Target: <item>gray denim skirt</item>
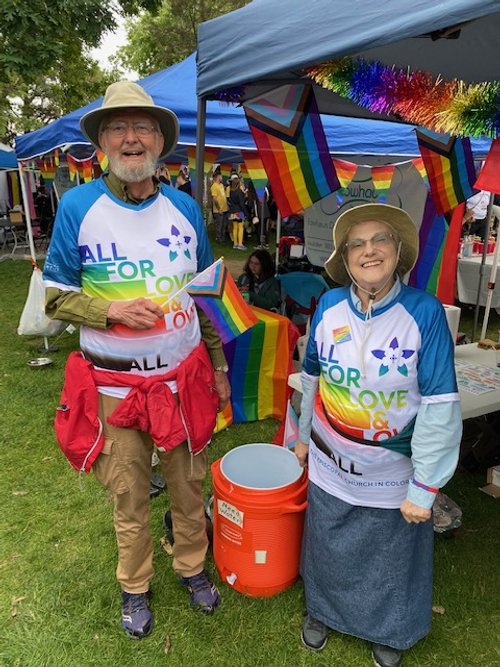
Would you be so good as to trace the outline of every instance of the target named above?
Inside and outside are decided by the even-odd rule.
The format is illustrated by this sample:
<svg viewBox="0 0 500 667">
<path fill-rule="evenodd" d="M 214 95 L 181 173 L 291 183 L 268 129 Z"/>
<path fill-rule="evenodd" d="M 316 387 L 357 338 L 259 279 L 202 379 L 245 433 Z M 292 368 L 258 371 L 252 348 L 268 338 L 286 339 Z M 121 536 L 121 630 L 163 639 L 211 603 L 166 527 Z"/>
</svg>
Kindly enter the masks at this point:
<svg viewBox="0 0 500 667">
<path fill-rule="evenodd" d="M 329 494 L 310 482 L 309 487 L 301 565 L 301 574 L 304 582 L 307 612 L 312 616 L 337 631 L 401 650 L 409 648 L 429 632 L 431 623 L 433 546 L 433 521 L 408 525 L 398 509 L 381 509 L 353 506 Z"/>
</svg>

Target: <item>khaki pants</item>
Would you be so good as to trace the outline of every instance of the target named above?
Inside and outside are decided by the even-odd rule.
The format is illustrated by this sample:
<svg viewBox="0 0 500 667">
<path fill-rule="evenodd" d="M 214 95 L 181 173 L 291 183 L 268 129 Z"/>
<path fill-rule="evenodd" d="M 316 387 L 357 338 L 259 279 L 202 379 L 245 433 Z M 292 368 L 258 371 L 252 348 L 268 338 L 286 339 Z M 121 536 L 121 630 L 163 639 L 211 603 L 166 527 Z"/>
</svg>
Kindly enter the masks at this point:
<svg viewBox="0 0 500 667">
<path fill-rule="evenodd" d="M 114 495 L 114 525 L 118 548 L 118 561 L 116 576 L 123 590 L 132 593 L 147 592 L 153 573 L 152 544 L 150 530 L 150 498 L 151 464 L 153 444 L 149 435 L 139 431 L 114 427 L 107 424 L 107 418 L 119 403 L 120 399 L 99 394 L 99 414 L 104 426 L 105 444 L 93 467 L 96 478 Z M 174 548 L 173 569 L 181 576 L 191 576 L 203 570 L 208 543 L 201 483 L 205 477 L 207 468 L 207 450 L 192 457 L 186 442 L 167 453 L 159 452 L 163 472 L 170 498 L 175 543 Z"/>
</svg>

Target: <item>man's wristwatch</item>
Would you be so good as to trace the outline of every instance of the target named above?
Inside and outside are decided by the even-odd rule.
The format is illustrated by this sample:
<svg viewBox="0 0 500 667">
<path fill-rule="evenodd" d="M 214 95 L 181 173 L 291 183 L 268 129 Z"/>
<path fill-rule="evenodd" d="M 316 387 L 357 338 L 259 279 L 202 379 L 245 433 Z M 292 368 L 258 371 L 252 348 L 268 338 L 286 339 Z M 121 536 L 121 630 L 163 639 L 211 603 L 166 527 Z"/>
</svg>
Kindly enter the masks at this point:
<svg viewBox="0 0 500 667">
<path fill-rule="evenodd" d="M 228 370 L 228 365 L 223 365 L 225 366 L 219 366 L 214 368 L 214 371 L 217 371 L 227 373 L 229 369 Z"/>
</svg>

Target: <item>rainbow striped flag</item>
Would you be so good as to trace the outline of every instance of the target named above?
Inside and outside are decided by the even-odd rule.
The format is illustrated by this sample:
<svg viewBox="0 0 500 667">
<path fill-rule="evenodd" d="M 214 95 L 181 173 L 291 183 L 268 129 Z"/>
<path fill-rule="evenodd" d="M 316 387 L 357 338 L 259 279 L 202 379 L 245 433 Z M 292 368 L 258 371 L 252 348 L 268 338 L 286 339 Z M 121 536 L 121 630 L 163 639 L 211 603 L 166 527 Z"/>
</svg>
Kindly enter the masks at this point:
<svg viewBox="0 0 500 667">
<path fill-rule="evenodd" d="M 52 159 L 42 159 L 38 165 L 39 170 L 43 178 L 45 186 L 49 189 L 52 185 L 55 177 L 56 171 L 56 167 Z"/>
<path fill-rule="evenodd" d="M 266 172 L 279 210 L 283 217 L 289 216 L 302 210 L 338 189 L 340 185 L 328 149 L 312 86 L 304 84 L 282 86 L 244 104 L 245 113 Z"/>
<path fill-rule="evenodd" d="M 395 165 L 388 164 L 388 165 L 373 166 L 371 169 L 371 175 L 372 181 L 379 197 L 379 201 L 382 203 L 386 201 L 388 193 L 390 189 L 395 168 Z"/>
<path fill-rule="evenodd" d="M 429 182 L 430 190 L 437 213 L 441 215 L 453 209 L 472 195 L 472 187 L 476 179 L 470 139 L 466 137 L 455 137 L 448 135 L 442 135 L 426 130 L 416 130 L 417 140 Z"/>
<path fill-rule="evenodd" d="M 293 370 L 293 352 L 299 334 L 297 329 L 288 318 L 262 309 L 251 307 L 252 312 L 258 320 L 256 325 L 224 346 L 224 351 L 229 367 L 228 377 L 231 385 L 231 409 L 222 414 L 216 428 L 220 430 L 232 422 L 239 423 L 264 419 L 271 417 L 280 420 L 284 419 L 287 407 L 287 402 L 290 392 L 287 382 L 288 376 Z"/>
<path fill-rule="evenodd" d="M 451 212 L 441 215 L 436 210 L 431 193 L 428 193 L 421 226 L 419 232 L 419 256 L 417 262 L 410 275 L 409 280 L 410 285 L 424 290 L 433 294 L 444 304 L 453 304 L 455 299 L 457 259 L 465 204 L 461 203 Z"/>
<path fill-rule="evenodd" d="M 231 275 L 220 258 L 188 283 L 185 288 L 195 302 L 205 313 L 212 323 L 224 344 L 238 336 L 257 323 L 257 319 L 241 295 Z"/>
<path fill-rule="evenodd" d="M 220 172 L 224 179 L 228 179 L 231 173 L 232 169 L 232 165 L 228 163 L 220 163 L 219 168 Z"/>
<path fill-rule="evenodd" d="M 60 155 L 59 150 L 57 147 L 54 152 L 54 158 L 55 166 L 58 167 L 60 163 Z"/>
<path fill-rule="evenodd" d="M 71 182 L 75 180 L 76 175 L 78 172 L 78 164 L 76 160 L 68 153 L 69 154 L 66 154 L 67 163 L 69 171 L 69 177 Z"/>
<path fill-rule="evenodd" d="M 268 181 L 268 177 L 261 159 L 257 153 L 252 151 L 241 151 L 248 175 L 248 177 L 252 182 L 255 188 L 259 201 L 263 201 L 266 186 Z"/>
<path fill-rule="evenodd" d="M 93 164 L 92 157 L 81 161 L 83 177 L 85 183 L 89 182 L 93 180 Z"/>
</svg>

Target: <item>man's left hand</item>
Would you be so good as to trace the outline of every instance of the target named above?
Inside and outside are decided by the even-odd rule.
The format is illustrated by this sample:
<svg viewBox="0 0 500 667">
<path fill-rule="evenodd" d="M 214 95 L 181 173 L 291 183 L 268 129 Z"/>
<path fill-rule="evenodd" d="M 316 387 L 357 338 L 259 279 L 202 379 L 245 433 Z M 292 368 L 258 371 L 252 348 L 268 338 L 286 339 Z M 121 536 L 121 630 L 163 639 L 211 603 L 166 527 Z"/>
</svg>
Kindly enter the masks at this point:
<svg viewBox="0 0 500 667">
<path fill-rule="evenodd" d="M 215 383 L 215 388 L 217 392 L 219 397 L 218 410 L 220 412 L 224 410 L 229 401 L 231 394 L 231 388 L 228 380 L 227 375 L 224 371 L 214 371 Z"/>
<path fill-rule="evenodd" d="M 429 520 L 431 517 L 431 510 L 419 506 L 413 503 L 406 498 L 401 505 L 400 510 L 404 518 L 407 523 L 420 523 Z"/>
</svg>

